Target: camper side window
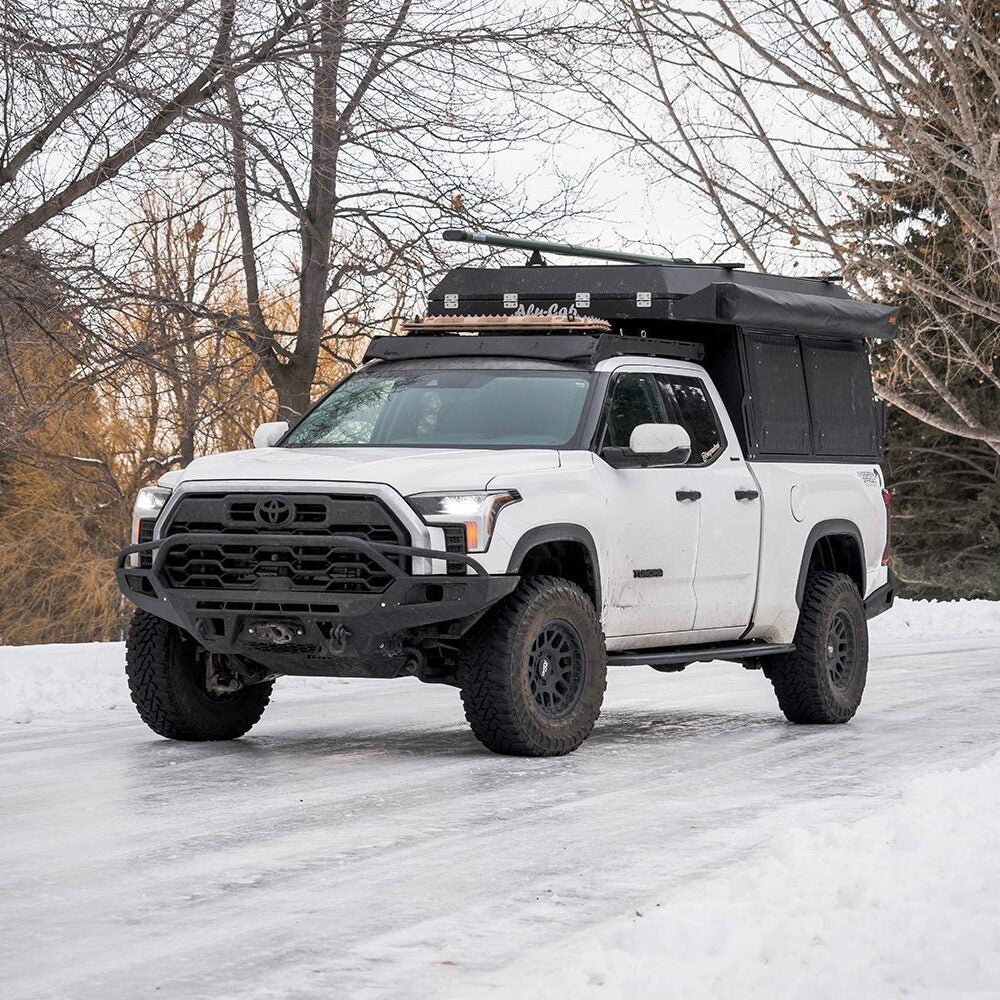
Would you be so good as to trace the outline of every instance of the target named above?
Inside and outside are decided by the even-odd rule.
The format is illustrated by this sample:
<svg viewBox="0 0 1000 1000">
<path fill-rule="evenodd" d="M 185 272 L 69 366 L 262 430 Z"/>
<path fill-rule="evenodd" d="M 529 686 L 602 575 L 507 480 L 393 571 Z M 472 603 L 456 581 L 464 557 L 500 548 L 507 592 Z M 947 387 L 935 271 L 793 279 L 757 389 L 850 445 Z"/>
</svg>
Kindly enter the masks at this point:
<svg viewBox="0 0 1000 1000">
<path fill-rule="evenodd" d="M 747 363 L 749 378 L 749 403 L 751 454 L 760 453 L 779 456 L 806 456 L 811 453 L 810 414 L 798 339 L 793 335 L 747 331 L 746 336 Z"/>
<path fill-rule="evenodd" d="M 750 457 L 829 460 L 838 458 L 879 459 L 881 452 L 880 425 L 873 392 L 868 352 L 862 339 L 818 337 L 757 331 L 744 331 L 749 392 L 745 398 L 749 420 Z"/>
</svg>

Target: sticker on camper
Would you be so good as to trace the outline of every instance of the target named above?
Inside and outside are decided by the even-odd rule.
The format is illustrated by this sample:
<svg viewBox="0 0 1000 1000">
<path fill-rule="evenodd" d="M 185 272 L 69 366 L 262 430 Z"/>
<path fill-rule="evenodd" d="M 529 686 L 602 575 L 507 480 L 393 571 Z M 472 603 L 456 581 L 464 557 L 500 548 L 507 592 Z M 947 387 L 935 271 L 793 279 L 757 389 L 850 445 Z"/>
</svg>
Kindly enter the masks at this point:
<svg viewBox="0 0 1000 1000">
<path fill-rule="evenodd" d="M 533 303 L 519 305 L 514 315 L 519 316 L 539 317 L 552 316 L 566 316 L 572 318 L 579 316 L 575 305 L 568 306 L 564 306 L 554 303 L 546 307 L 541 307 L 537 306 Z"/>
</svg>

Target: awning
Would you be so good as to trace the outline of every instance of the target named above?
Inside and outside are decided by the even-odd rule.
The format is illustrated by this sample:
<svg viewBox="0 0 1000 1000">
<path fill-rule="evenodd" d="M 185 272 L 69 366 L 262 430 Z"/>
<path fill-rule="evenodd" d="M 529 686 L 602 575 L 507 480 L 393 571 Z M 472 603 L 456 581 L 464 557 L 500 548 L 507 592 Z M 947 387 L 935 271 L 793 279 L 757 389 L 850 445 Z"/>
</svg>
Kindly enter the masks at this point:
<svg viewBox="0 0 1000 1000">
<path fill-rule="evenodd" d="M 674 302 L 672 312 L 672 319 L 708 322 L 719 322 L 767 330 L 773 329 L 799 333 L 841 338 L 891 340 L 897 335 L 896 322 L 898 308 L 850 299 L 760 288 L 735 283 L 719 282 Z"/>
</svg>

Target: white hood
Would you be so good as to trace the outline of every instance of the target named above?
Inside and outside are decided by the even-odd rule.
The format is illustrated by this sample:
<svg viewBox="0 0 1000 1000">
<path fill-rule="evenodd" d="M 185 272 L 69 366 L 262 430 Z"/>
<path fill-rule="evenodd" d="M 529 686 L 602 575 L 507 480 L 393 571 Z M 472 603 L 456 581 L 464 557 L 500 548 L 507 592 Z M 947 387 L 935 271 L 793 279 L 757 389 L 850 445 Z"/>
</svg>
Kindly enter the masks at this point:
<svg viewBox="0 0 1000 1000">
<path fill-rule="evenodd" d="M 560 463 L 558 451 L 535 449 L 496 450 L 331 447 L 327 448 L 269 448 L 217 454 L 197 459 L 184 470 L 167 474 L 161 481 L 162 485 L 173 488 L 183 483 L 202 481 L 313 481 L 387 484 L 404 496 L 419 492 L 481 490 L 489 486 L 517 488 L 516 474 L 558 468 Z"/>
</svg>

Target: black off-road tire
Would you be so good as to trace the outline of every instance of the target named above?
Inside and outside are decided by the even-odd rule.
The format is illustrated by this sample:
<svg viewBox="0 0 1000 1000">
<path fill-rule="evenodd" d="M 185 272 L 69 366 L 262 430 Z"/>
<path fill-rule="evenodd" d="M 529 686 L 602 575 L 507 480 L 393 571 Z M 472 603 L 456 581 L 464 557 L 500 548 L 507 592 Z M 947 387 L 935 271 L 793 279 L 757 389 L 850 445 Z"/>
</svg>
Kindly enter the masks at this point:
<svg viewBox="0 0 1000 1000">
<path fill-rule="evenodd" d="M 557 577 L 524 578 L 515 591 L 498 605 L 466 640 L 459 657 L 458 676 L 465 713 L 477 739 L 495 753 L 523 756 L 559 756 L 575 750 L 588 737 L 599 715 L 606 685 L 607 654 L 599 617 L 591 601 L 577 585 Z"/>
<path fill-rule="evenodd" d="M 231 740 L 241 737 L 258 722 L 269 700 L 273 682 L 255 684 L 229 694 L 219 695 L 210 694 L 204 685 L 204 668 L 197 643 L 179 628 L 142 610 L 135 610 L 126 639 L 126 671 L 132 699 L 142 720 L 156 733 L 170 739 L 188 741 L 208 741 Z"/>
<path fill-rule="evenodd" d="M 793 723 L 814 724 L 846 723 L 854 716 L 861 702 L 866 680 L 868 661 L 868 632 L 863 603 L 854 582 L 844 574 L 824 571 L 811 573 L 806 583 L 795 640 L 796 650 L 792 653 L 768 658 L 765 662 L 765 673 L 772 683 L 780 707 L 787 719 Z"/>
</svg>

